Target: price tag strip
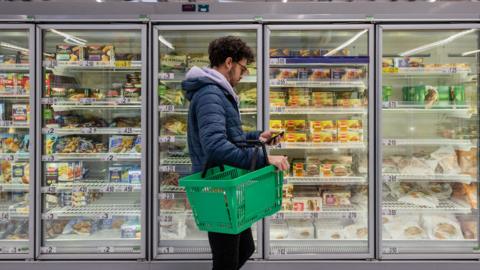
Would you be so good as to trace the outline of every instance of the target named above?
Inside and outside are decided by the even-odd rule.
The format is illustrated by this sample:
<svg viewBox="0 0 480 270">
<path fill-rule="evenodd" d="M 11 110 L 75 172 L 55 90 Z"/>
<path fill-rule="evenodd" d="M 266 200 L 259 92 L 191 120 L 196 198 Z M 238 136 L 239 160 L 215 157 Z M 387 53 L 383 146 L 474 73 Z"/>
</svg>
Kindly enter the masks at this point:
<svg viewBox="0 0 480 270">
<path fill-rule="evenodd" d="M 98 247 L 97 249 L 98 253 L 107 254 L 116 252 L 115 251 L 115 250 L 113 246 L 106 246 L 104 247 Z"/>
<path fill-rule="evenodd" d="M 174 247 L 160 247 L 159 249 L 159 253 L 162 254 L 173 254 L 174 252 Z"/>
<path fill-rule="evenodd" d="M 56 247 L 50 246 L 45 246 L 40 248 L 40 252 L 43 254 L 53 254 L 57 253 Z"/>
</svg>

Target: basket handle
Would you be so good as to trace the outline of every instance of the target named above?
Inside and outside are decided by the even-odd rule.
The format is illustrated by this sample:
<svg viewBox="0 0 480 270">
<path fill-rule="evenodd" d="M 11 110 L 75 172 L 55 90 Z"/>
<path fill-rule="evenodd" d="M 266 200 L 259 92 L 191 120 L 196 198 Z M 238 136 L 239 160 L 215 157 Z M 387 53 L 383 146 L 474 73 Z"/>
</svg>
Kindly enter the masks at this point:
<svg viewBox="0 0 480 270">
<path fill-rule="evenodd" d="M 257 159 L 259 148 L 263 148 L 262 149 L 264 155 L 265 161 L 266 166 L 270 165 L 269 164 L 265 143 L 259 140 L 245 140 L 247 141 L 233 143 L 238 147 L 245 148 L 255 147 L 253 148 L 255 148 L 253 157 L 251 163 L 250 167 L 250 171 L 254 171 L 256 166 Z M 224 164 L 215 165 L 211 158 L 209 157 L 206 164 L 203 169 L 201 177 L 205 179 L 208 169 L 215 168 L 213 167 L 219 166 L 221 171 L 223 172 L 224 170 Z"/>
</svg>

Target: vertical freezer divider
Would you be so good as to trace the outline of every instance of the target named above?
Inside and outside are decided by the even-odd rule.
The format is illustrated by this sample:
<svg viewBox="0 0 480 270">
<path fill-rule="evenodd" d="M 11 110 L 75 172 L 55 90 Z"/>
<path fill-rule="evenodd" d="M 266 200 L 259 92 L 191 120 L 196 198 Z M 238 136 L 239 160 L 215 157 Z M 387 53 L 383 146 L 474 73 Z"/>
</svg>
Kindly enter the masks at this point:
<svg viewBox="0 0 480 270">
<path fill-rule="evenodd" d="M 151 179 L 153 180 L 151 193 L 152 197 L 153 211 L 152 222 L 153 239 L 152 243 L 153 247 L 153 258 L 157 259 L 159 258 L 158 249 L 160 243 L 159 236 L 159 223 L 158 216 L 160 215 L 158 198 L 159 184 L 160 177 L 159 176 L 159 139 L 159 124 L 158 95 L 159 51 L 158 40 L 159 30 L 158 26 L 153 26 L 153 40 L 152 38 L 153 47 L 152 58 L 153 56 L 152 75 L 152 100 L 153 122 L 152 129 L 153 127 L 151 143 L 153 141 L 153 153 L 151 154 L 152 160 L 152 175 Z"/>
</svg>

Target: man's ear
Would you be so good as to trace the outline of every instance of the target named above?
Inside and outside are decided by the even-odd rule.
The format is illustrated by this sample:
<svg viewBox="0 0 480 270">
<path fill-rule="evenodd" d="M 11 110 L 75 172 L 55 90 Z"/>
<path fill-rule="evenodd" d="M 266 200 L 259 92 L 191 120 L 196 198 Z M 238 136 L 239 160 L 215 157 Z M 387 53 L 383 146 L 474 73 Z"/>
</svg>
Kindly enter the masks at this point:
<svg viewBox="0 0 480 270">
<path fill-rule="evenodd" d="M 233 61 L 232 57 L 228 57 L 225 59 L 225 63 L 224 63 L 226 68 L 229 70 L 231 69 L 233 65 Z"/>
</svg>

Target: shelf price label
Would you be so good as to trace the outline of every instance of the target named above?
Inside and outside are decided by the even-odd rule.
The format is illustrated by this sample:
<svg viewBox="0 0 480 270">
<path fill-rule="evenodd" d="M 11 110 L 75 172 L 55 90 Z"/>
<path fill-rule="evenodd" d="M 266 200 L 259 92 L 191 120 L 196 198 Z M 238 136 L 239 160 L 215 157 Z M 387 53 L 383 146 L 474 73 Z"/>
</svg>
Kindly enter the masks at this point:
<svg viewBox="0 0 480 270">
<path fill-rule="evenodd" d="M 393 216 L 397 215 L 397 210 L 393 209 L 383 209 L 382 214 L 384 215 L 388 215 Z"/>
<path fill-rule="evenodd" d="M 111 193 L 115 191 L 115 187 L 112 185 L 107 185 L 103 187 L 100 190 L 101 192 L 106 193 Z"/>
<path fill-rule="evenodd" d="M 97 132 L 97 129 L 94 127 L 89 127 L 85 128 L 81 128 L 81 132 L 84 134 L 93 134 Z"/>
<path fill-rule="evenodd" d="M 397 175 L 384 175 L 383 180 L 384 178 L 384 181 L 388 183 L 393 182 L 397 182 L 398 180 L 398 179 Z"/>
<path fill-rule="evenodd" d="M 355 212 L 349 212 L 342 214 L 342 218 L 349 219 L 353 219 L 357 218 L 357 213 Z"/>
<path fill-rule="evenodd" d="M 287 80 L 285 79 L 271 79 L 270 81 L 270 85 L 275 86 L 283 86 L 287 84 Z"/>
<path fill-rule="evenodd" d="M 159 79 L 164 80 L 173 80 L 175 76 L 175 74 L 173 73 L 167 73 L 161 72 L 163 73 L 159 73 Z"/>
<path fill-rule="evenodd" d="M 163 200 L 171 200 L 175 199 L 175 193 L 160 193 L 160 199 Z"/>
<path fill-rule="evenodd" d="M 119 186 L 115 187 L 114 191 L 117 192 L 132 192 L 133 190 L 133 186 L 129 185 L 124 185 L 126 186 Z"/>
<path fill-rule="evenodd" d="M 387 247 L 383 249 L 383 253 L 386 254 L 399 254 L 399 251 L 397 247 Z"/>
<path fill-rule="evenodd" d="M 164 166 L 160 166 L 160 171 L 163 172 L 175 172 L 176 170 L 175 166 L 169 165 L 162 165 Z"/>
<path fill-rule="evenodd" d="M 0 220 L 9 220 L 10 218 L 10 216 L 8 212 L 0 212 Z"/>
<path fill-rule="evenodd" d="M 44 131 L 46 134 L 52 134 L 56 133 L 56 129 L 54 128 L 45 128 Z"/>
<path fill-rule="evenodd" d="M 159 142 L 162 143 L 171 143 L 175 142 L 176 138 L 175 140 L 175 136 L 163 136 L 159 138 Z"/>
<path fill-rule="evenodd" d="M 273 219 L 278 220 L 284 220 L 285 218 L 285 214 L 282 212 L 277 212 L 273 217 Z"/>
<path fill-rule="evenodd" d="M 87 193 L 88 191 L 88 187 L 86 186 L 73 186 L 72 188 L 72 192 L 80 192 Z"/>
<path fill-rule="evenodd" d="M 131 99 L 130 98 L 122 97 L 123 98 L 118 98 L 116 101 L 116 103 L 121 105 L 130 103 L 131 101 Z"/>
<path fill-rule="evenodd" d="M 174 248 L 172 247 L 160 247 L 159 249 L 159 253 L 162 254 L 173 254 L 174 252 Z"/>
<path fill-rule="evenodd" d="M 169 224 L 173 222 L 173 216 L 171 215 L 160 215 L 160 216 L 159 220 L 161 224 Z"/>
<path fill-rule="evenodd" d="M 13 154 L 9 154 L 5 155 L 3 159 L 6 161 L 15 161 L 17 160 L 17 156 Z"/>
<path fill-rule="evenodd" d="M 57 191 L 57 190 L 56 186 L 47 186 L 49 187 L 44 187 L 43 189 L 44 193 L 56 193 Z"/>
<path fill-rule="evenodd" d="M 386 108 L 391 108 L 389 109 L 397 108 L 398 106 L 398 101 L 387 101 L 389 102 L 384 102 L 383 107 Z"/>
<path fill-rule="evenodd" d="M 53 162 L 56 160 L 54 155 L 45 155 L 47 156 L 42 156 L 42 161 Z"/>
<path fill-rule="evenodd" d="M 50 246 L 43 246 L 45 247 L 41 247 L 40 250 L 42 254 L 53 254 L 57 252 L 56 249 L 56 247 Z"/>
<path fill-rule="evenodd" d="M 82 104 L 90 104 L 95 102 L 97 100 L 94 98 L 82 98 L 78 101 Z"/>
<path fill-rule="evenodd" d="M 104 161 L 117 161 L 118 159 L 116 155 L 112 154 L 107 154 L 109 155 L 105 155 L 103 158 Z"/>
<path fill-rule="evenodd" d="M 271 58 L 270 60 L 270 64 L 273 65 L 279 65 L 286 64 L 286 58 Z"/>
<path fill-rule="evenodd" d="M 42 98 L 42 104 L 46 104 L 55 105 L 58 103 L 58 98 Z"/>
<path fill-rule="evenodd" d="M 397 144 L 397 140 L 395 139 L 384 139 L 383 141 L 383 145 L 386 146 L 396 146 Z"/>
<path fill-rule="evenodd" d="M 114 253 L 115 251 L 114 252 L 114 247 L 110 246 L 107 246 L 103 247 L 99 247 L 97 248 L 98 252 L 99 253 L 106 254 L 110 253 Z"/>
<path fill-rule="evenodd" d="M 383 73 L 397 73 L 399 72 L 399 68 L 397 67 L 386 67 L 382 69 L 383 71 Z"/>
<path fill-rule="evenodd" d="M 111 215 L 109 213 L 105 212 L 106 213 L 100 213 L 94 217 L 97 219 L 107 219 L 111 218 Z"/>
<path fill-rule="evenodd" d="M 58 218 L 57 214 L 51 213 L 46 213 L 44 214 L 43 215 L 43 219 L 46 220 L 54 220 L 58 219 Z"/>
<path fill-rule="evenodd" d="M 132 134 L 133 132 L 133 128 L 129 127 L 127 127 L 120 130 L 122 131 L 120 133 L 128 134 Z"/>
<path fill-rule="evenodd" d="M 276 248 L 278 249 L 273 249 L 271 253 L 273 255 L 286 255 L 288 254 L 286 248 Z"/>
<path fill-rule="evenodd" d="M 270 110 L 272 114 L 273 113 L 284 113 L 286 109 L 286 107 L 284 106 L 272 106 Z"/>
<path fill-rule="evenodd" d="M 159 111 L 162 112 L 174 112 L 175 110 L 175 106 L 173 105 L 159 105 Z"/>
</svg>

